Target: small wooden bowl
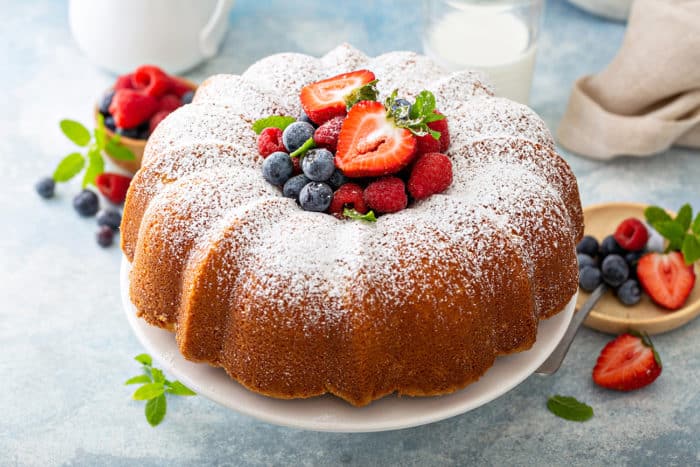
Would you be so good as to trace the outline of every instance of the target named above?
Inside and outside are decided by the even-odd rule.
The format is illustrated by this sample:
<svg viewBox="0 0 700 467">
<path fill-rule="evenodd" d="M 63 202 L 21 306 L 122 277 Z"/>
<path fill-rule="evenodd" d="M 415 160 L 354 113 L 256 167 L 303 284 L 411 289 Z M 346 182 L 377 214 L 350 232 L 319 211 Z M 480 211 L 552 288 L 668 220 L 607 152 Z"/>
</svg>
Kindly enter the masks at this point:
<svg viewBox="0 0 700 467">
<path fill-rule="evenodd" d="M 118 160 L 110 157 L 109 154 L 106 154 L 114 164 L 127 171 L 133 174 L 140 168 L 142 159 L 146 145 L 147 140 L 137 139 L 120 136 L 120 143 L 132 151 L 135 156 L 135 160 L 129 161 Z M 197 84 L 184 78 L 178 77 L 178 79 L 189 87 L 192 91 L 196 91 L 197 87 Z M 94 111 L 95 122 L 96 122 L 99 114 L 99 104 L 95 104 Z M 114 132 L 107 128 L 106 127 L 106 132 L 109 138 L 114 137 Z"/>
</svg>

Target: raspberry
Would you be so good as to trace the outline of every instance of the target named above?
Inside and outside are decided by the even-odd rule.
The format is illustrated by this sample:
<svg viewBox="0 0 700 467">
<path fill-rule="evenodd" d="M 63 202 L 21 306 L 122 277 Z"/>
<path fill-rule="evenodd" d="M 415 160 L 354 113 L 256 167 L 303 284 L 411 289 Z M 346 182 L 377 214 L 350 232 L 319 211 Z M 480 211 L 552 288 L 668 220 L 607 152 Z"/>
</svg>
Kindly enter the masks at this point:
<svg viewBox="0 0 700 467">
<path fill-rule="evenodd" d="M 192 91 L 192 88 L 187 83 L 180 79 L 176 77 L 169 77 L 170 82 L 169 91 L 174 94 L 180 98 L 188 92 Z"/>
<path fill-rule="evenodd" d="M 152 134 L 160 122 L 166 118 L 171 112 L 167 110 L 162 110 L 157 112 L 150 118 L 149 123 L 149 135 Z"/>
<path fill-rule="evenodd" d="M 335 117 L 319 126 L 314 133 L 313 138 L 317 146 L 320 147 L 325 148 L 335 153 L 337 148 L 339 134 L 345 117 L 339 116 L 340 117 Z"/>
<path fill-rule="evenodd" d="M 296 157 L 292 157 L 293 169 L 293 175 L 298 175 L 302 173 L 303 171 L 301 167 L 301 161 L 303 157 L 302 156 L 298 156 Z"/>
<path fill-rule="evenodd" d="M 135 88 L 143 93 L 143 94 L 154 97 L 159 97 L 165 94 L 170 90 L 171 84 L 171 79 L 165 72 L 156 66 L 148 65 L 144 65 L 135 70 L 132 81 Z"/>
<path fill-rule="evenodd" d="M 362 187 L 354 183 L 347 183 L 342 185 L 339 189 L 335 191 L 331 204 L 329 208 L 328 212 L 339 218 L 344 218 L 343 211 L 345 207 L 353 208 L 361 214 L 365 214 L 368 210 L 363 197 L 363 191 Z"/>
<path fill-rule="evenodd" d="M 363 193 L 364 200 L 369 207 L 378 213 L 391 213 L 399 211 L 407 207 L 408 202 L 404 182 L 397 177 L 391 176 L 381 178 L 369 184 Z"/>
<path fill-rule="evenodd" d="M 181 106 L 181 101 L 179 97 L 173 94 L 167 94 L 159 98 L 158 103 L 158 111 L 166 111 L 171 112 L 175 110 Z"/>
<path fill-rule="evenodd" d="M 617 228 L 614 234 L 614 238 L 622 248 L 628 251 L 635 251 L 642 250 L 645 246 L 649 237 L 647 229 L 641 221 L 635 218 L 629 218 L 622 221 Z"/>
<path fill-rule="evenodd" d="M 260 134 L 257 141 L 259 153 L 265 158 L 274 152 L 287 152 L 282 139 L 283 131 L 278 128 L 272 127 L 264 129 Z"/>
<path fill-rule="evenodd" d="M 412 169 L 408 184 L 408 189 L 414 199 L 419 200 L 424 199 L 433 194 L 440 193 L 446 190 L 452 182 L 452 165 L 450 159 L 442 153 L 429 153 L 421 156 L 417 159 Z"/>
<path fill-rule="evenodd" d="M 133 73 L 122 75 L 117 78 L 113 87 L 114 91 L 121 89 L 132 89 L 134 88 L 132 80 L 133 80 Z"/>
<path fill-rule="evenodd" d="M 439 140 L 437 140 L 430 134 L 423 135 L 425 136 L 416 137 L 417 141 L 417 145 L 416 154 L 421 155 L 421 154 L 434 153 L 439 152 L 440 144 Z"/>
<path fill-rule="evenodd" d="M 444 119 L 428 123 L 428 127 L 432 130 L 440 132 L 440 137 L 437 141 L 432 135 L 428 134 L 421 137 L 417 137 L 417 154 L 422 154 L 442 152 L 446 151 L 450 143 L 450 137 L 448 128 L 447 119 Z M 435 112 L 439 114 L 441 112 Z"/>
<path fill-rule="evenodd" d="M 121 89 L 116 91 L 109 108 L 109 112 L 113 115 L 116 125 L 121 128 L 133 128 L 148 120 L 157 110 L 158 106 L 158 101 L 154 98 L 129 89 Z"/>
<path fill-rule="evenodd" d="M 124 203 L 131 179 L 130 177 L 114 173 L 103 172 L 95 178 L 95 184 L 101 193 L 113 203 L 116 204 Z"/>
</svg>

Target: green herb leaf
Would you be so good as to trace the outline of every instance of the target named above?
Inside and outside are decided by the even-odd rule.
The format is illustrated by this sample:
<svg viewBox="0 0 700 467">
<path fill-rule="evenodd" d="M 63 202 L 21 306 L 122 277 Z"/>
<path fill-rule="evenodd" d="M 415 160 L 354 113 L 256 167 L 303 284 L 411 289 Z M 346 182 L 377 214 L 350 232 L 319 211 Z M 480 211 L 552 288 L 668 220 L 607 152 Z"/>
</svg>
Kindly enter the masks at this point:
<svg viewBox="0 0 700 467">
<path fill-rule="evenodd" d="M 567 396 L 556 395 L 550 397 L 547 402 L 547 407 L 551 412 L 557 416 L 570 421 L 584 422 L 592 418 L 594 414 L 593 409 L 588 405 L 577 400 L 573 397 Z"/>
<path fill-rule="evenodd" d="M 77 145 L 83 147 L 87 146 L 89 144 L 91 137 L 90 133 L 87 128 L 80 123 L 73 120 L 65 119 L 60 121 L 60 127 L 65 136 Z"/>
<path fill-rule="evenodd" d="M 175 381 L 170 383 L 167 392 L 174 395 L 183 396 L 194 396 L 197 394 L 179 381 Z"/>
<path fill-rule="evenodd" d="M 355 89 L 344 98 L 348 112 L 357 102 L 364 101 L 377 101 L 379 93 L 376 87 L 378 80 L 374 80 L 360 87 Z"/>
<path fill-rule="evenodd" d="M 260 134 L 264 129 L 272 127 L 277 128 L 284 130 L 288 126 L 296 121 L 297 119 L 293 117 L 289 116 L 277 116 L 273 115 L 265 118 L 260 119 L 254 122 L 252 126 L 253 131 L 257 134 Z"/>
<path fill-rule="evenodd" d="M 679 210 L 677 215 L 675 221 L 679 223 L 685 233 L 689 229 L 692 219 L 692 207 L 688 204 L 684 204 Z"/>
<path fill-rule="evenodd" d="M 152 359 L 150 355 L 144 353 L 144 354 L 137 355 L 134 359 L 139 362 L 143 364 L 143 365 L 150 366 L 152 365 Z"/>
<path fill-rule="evenodd" d="M 163 383 L 165 382 L 165 378 L 163 373 L 160 369 L 156 368 L 151 368 L 151 374 L 154 382 L 159 383 Z"/>
<path fill-rule="evenodd" d="M 312 137 L 305 141 L 303 145 L 296 150 L 294 152 L 290 153 L 290 157 L 297 157 L 302 155 L 307 152 L 307 151 L 316 147 L 313 137 Z"/>
<path fill-rule="evenodd" d="M 417 118 L 426 116 L 433 113 L 435 109 L 436 103 L 434 95 L 429 91 L 423 90 L 416 96 L 415 103 L 411 106 L 411 110 L 410 114 L 411 118 Z"/>
<path fill-rule="evenodd" d="M 133 396 L 132 396 L 134 400 L 149 400 L 159 396 L 164 393 L 165 390 L 163 382 L 159 383 L 149 383 L 142 386 L 134 392 Z"/>
<path fill-rule="evenodd" d="M 390 96 L 385 100 L 385 107 L 387 110 L 387 116 L 393 119 L 397 127 L 409 129 L 415 136 L 421 137 L 429 134 L 436 139 L 440 139 L 440 132 L 435 131 L 428 127 L 428 123 L 446 118 L 444 116 L 435 112 L 435 96 L 429 91 L 424 90 L 417 96 L 414 104 L 410 107 L 410 111 L 407 111 L 406 107 L 394 105 L 397 99 L 397 90 L 394 90 Z"/>
<path fill-rule="evenodd" d="M 686 265 L 690 265 L 699 260 L 700 258 L 700 239 L 692 234 L 687 234 L 684 239 L 681 249 Z"/>
<path fill-rule="evenodd" d="M 369 222 L 376 222 L 377 220 L 375 213 L 371 210 L 366 213 L 367 214 L 362 214 L 356 210 L 351 208 L 344 208 L 343 215 L 348 218 L 356 220 L 361 220 Z"/>
<path fill-rule="evenodd" d="M 135 376 L 127 380 L 124 384 L 127 385 L 149 383 L 151 382 L 151 380 L 146 374 L 142 375 Z"/>
<path fill-rule="evenodd" d="M 95 138 L 95 142 L 97 146 L 100 150 L 104 150 L 106 143 L 107 136 L 104 123 L 104 119 L 103 115 L 98 113 L 97 118 L 97 125 L 93 132 Z"/>
<path fill-rule="evenodd" d="M 672 219 L 670 215 L 663 209 L 657 206 L 649 206 L 644 210 L 645 217 L 648 223 L 654 227 L 658 223 L 664 221 L 671 221 Z"/>
<path fill-rule="evenodd" d="M 115 135 L 114 137 L 108 140 L 105 146 L 105 150 L 109 156 L 116 160 L 125 161 L 132 161 L 136 159 L 134 153 L 128 148 L 120 143 L 120 139 L 119 135 Z"/>
<path fill-rule="evenodd" d="M 149 400 L 146 404 L 145 409 L 145 415 L 147 420 L 150 425 L 154 427 L 160 424 L 164 418 L 166 413 L 167 407 L 167 403 L 164 393 L 159 396 Z"/>
<path fill-rule="evenodd" d="M 669 244 L 668 249 L 672 251 L 680 249 L 682 245 L 684 236 L 686 232 L 681 225 L 681 224 L 675 221 L 660 221 L 652 226 L 665 238 L 669 240 Z"/>
<path fill-rule="evenodd" d="M 76 152 L 70 154 L 63 158 L 56 168 L 53 174 L 53 179 L 57 182 L 66 182 L 82 171 L 85 164 L 85 157 L 81 154 Z"/>
<path fill-rule="evenodd" d="M 698 213 L 692 225 L 692 232 L 697 235 L 700 235 L 700 213 Z"/>
<path fill-rule="evenodd" d="M 95 180 L 98 175 L 104 172 L 104 160 L 100 150 L 96 145 L 92 145 L 88 152 L 88 166 L 84 174 L 82 184 L 82 188 L 86 187 L 90 184 L 95 184 Z"/>
</svg>

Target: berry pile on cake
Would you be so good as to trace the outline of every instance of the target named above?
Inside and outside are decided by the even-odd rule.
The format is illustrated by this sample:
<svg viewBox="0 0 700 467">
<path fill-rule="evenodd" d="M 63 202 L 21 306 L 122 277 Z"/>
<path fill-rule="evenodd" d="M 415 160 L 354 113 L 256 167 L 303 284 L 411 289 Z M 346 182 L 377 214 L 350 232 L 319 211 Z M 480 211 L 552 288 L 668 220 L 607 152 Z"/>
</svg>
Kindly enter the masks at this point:
<svg viewBox="0 0 700 467">
<path fill-rule="evenodd" d="M 497 97 L 476 73 L 447 73 L 426 57 L 410 52 L 393 52 L 372 58 L 345 44 L 318 58 L 300 54 L 278 54 L 260 60 L 239 76 L 212 76 L 199 87 L 191 104 L 178 109 L 159 125 L 148 140 L 142 165 L 129 187 L 122 225 L 122 249 L 132 265 L 130 295 L 141 319 L 174 332 L 184 358 L 224 368 L 234 379 L 253 391 L 278 398 L 300 398 L 332 393 L 358 406 L 392 393 L 419 396 L 446 394 L 476 381 L 501 356 L 531 348 L 536 339 L 538 322 L 563 310 L 577 291 L 576 244 L 583 235 L 582 213 L 576 180 L 566 162 L 555 152 L 552 138 L 541 119 L 525 106 Z M 355 221 L 339 217 L 367 216 L 373 210 L 377 222 Z M 271 122 L 291 116 L 275 130 Z"/>
</svg>

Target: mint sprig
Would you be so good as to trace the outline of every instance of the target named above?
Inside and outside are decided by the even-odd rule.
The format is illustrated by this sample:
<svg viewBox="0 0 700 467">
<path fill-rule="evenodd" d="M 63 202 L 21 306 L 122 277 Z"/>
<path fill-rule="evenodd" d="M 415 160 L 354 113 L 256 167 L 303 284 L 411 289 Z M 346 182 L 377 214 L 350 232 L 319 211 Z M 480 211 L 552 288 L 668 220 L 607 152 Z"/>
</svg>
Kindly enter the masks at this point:
<svg viewBox="0 0 700 467">
<path fill-rule="evenodd" d="M 367 214 L 362 214 L 356 210 L 351 208 L 344 208 L 343 215 L 347 218 L 355 220 L 360 220 L 370 222 L 376 222 L 377 220 L 375 213 L 371 210 L 366 213 Z"/>
<path fill-rule="evenodd" d="M 267 128 L 278 128 L 281 130 L 283 130 L 297 120 L 296 118 L 289 116 L 280 116 L 274 115 L 272 116 L 266 117 L 258 120 L 253 123 L 252 128 L 255 133 L 259 134 Z"/>
<path fill-rule="evenodd" d="M 685 263 L 689 266 L 700 259 L 700 212 L 693 221 L 693 213 L 692 208 L 689 204 L 685 204 L 679 209 L 675 218 L 672 218 L 663 208 L 656 206 L 647 207 L 644 212 L 646 220 L 654 229 L 668 241 L 667 252 L 674 251 L 680 251 L 684 258 Z"/>
<path fill-rule="evenodd" d="M 302 144 L 303 145 L 288 155 L 291 157 L 296 157 L 301 156 L 307 152 L 307 151 L 316 147 L 315 140 L 314 142 L 313 137 L 311 137 Z"/>
<path fill-rule="evenodd" d="M 444 119 L 445 116 L 436 112 L 436 103 L 434 95 L 429 91 L 425 90 L 421 91 L 416 97 L 415 101 L 410 107 L 396 105 L 398 90 L 394 90 L 390 96 L 386 99 L 385 104 L 387 111 L 387 116 L 393 119 L 395 124 L 399 127 L 408 129 L 416 136 L 421 137 L 429 134 L 438 141 L 440 137 L 440 132 L 431 129 L 428 125 L 428 123 Z"/>
<path fill-rule="evenodd" d="M 141 354 L 133 358 L 142 365 L 143 373 L 127 380 L 124 385 L 142 384 L 132 395 L 132 399 L 147 401 L 145 408 L 145 415 L 149 424 L 154 427 L 161 423 L 165 416 L 167 408 L 166 394 L 171 394 L 177 396 L 193 396 L 197 394 L 178 381 L 168 381 L 161 370 L 152 366 L 152 359 L 150 355 L 146 354 Z"/>
<path fill-rule="evenodd" d="M 593 408 L 584 403 L 579 401 L 573 397 L 569 396 L 554 395 L 549 398 L 547 402 L 547 406 L 548 410 L 558 417 L 571 421 L 584 422 L 592 418 L 594 414 Z"/>
<path fill-rule="evenodd" d="M 378 99 L 379 93 L 376 85 L 378 81 L 376 79 L 368 83 L 351 91 L 344 99 L 348 111 L 357 103 L 361 101 L 375 101 Z"/>
</svg>

